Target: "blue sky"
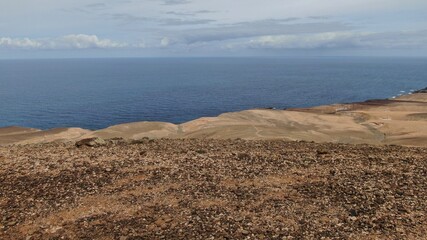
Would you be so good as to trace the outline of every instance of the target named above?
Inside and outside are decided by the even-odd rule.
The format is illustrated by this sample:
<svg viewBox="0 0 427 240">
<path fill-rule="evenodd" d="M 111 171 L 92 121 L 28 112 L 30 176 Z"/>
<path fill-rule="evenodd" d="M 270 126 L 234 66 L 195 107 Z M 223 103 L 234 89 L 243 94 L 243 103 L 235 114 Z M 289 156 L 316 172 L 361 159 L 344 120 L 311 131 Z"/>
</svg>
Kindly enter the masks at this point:
<svg viewBox="0 0 427 240">
<path fill-rule="evenodd" d="M 427 56 L 427 0 L 242 0 L 111 0 L 102 1 L 98 0 L 0 0 L 0 58 L 81 57 L 151 57 L 178 56 L 366 56 Z"/>
</svg>

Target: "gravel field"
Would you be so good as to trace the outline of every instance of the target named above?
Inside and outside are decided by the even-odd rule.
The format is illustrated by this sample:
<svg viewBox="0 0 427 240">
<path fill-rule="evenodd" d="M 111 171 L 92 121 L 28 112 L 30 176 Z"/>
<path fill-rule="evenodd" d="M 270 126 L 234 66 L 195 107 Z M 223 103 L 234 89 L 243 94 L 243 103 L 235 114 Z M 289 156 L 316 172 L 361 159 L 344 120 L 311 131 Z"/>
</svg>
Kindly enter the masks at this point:
<svg viewBox="0 0 427 240">
<path fill-rule="evenodd" d="M 109 140 L 106 145 L 92 147 L 61 143 L 0 147 L 0 239 L 179 239 L 427 239 L 427 148 L 333 144 L 319 144 L 307 142 L 222 140 L 153 140 L 143 139 L 138 141 Z"/>
</svg>

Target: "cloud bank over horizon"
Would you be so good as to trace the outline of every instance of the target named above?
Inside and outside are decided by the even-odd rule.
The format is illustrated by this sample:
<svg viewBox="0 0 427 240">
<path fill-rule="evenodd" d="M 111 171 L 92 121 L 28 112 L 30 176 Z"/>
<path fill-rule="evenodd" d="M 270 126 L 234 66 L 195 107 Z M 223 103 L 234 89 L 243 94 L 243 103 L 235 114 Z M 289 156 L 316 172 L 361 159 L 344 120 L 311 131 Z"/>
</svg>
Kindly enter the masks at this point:
<svg viewBox="0 0 427 240">
<path fill-rule="evenodd" d="M 79 49 L 98 48 L 103 49 L 122 48 L 129 47 L 128 43 L 123 43 L 115 42 L 109 39 L 100 39 L 95 35 L 75 34 L 68 35 L 51 39 L 41 39 L 19 38 L 14 38 L 4 37 L 0 38 L 0 48 L 23 49 L 29 49 L 27 50 L 36 49 L 54 50 L 73 49 Z"/>
<path fill-rule="evenodd" d="M 210 56 L 271 55 L 275 56 L 298 55 L 379 55 L 427 56 L 427 2 L 418 0 L 362 0 L 358 1 L 338 0 L 326 0 L 321 2 L 314 0 L 270 0 L 262 2 L 258 0 L 236 0 L 231 3 L 225 0 L 210 1 L 200 0 L 130 0 L 118 1 L 108 0 L 101 2 L 97 0 L 66 0 L 62 1 L 42 0 L 36 2 L 28 0 L 0 2 L 0 58 L 31 57 L 34 52 L 43 57 L 43 52 L 65 57 L 72 51 L 77 51 L 80 57 L 90 57 L 97 51 L 118 56 L 138 56 L 142 57 L 159 56 Z"/>
</svg>

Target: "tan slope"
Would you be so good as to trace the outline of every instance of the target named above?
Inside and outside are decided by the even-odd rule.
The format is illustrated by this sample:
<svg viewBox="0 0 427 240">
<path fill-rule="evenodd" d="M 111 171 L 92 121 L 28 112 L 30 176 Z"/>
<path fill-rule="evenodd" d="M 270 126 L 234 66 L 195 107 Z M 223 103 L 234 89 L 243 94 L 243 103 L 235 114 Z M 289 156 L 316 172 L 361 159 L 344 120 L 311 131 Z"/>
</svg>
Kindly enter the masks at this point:
<svg viewBox="0 0 427 240">
<path fill-rule="evenodd" d="M 6 128 L 0 129 L 0 145 L 11 144 L 26 144 L 39 143 L 59 141 L 73 141 L 79 139 L 90 131 L 85 129 L 77 128 L 61 128 L 48 130 L 44 131 L 37 129 L 23 128 L 15 127 Z"/>
<path fill-rule="evenodd" d="M 136 139 L 140 139 L 144 137 L 155 138 L 162 138 L 173 137 L 177 135 L 178 127 L 177 125 L 171 123 L 157 122 L 138 122 L 134 123 L 122 124 L 109 127 L 105 129 L 94 131 L 84 135 L 84 138 L 95 137 L 100 137 L 105 139 L 114 138 Z"/>
<path fill-rule="evenodd" d="M 59 128 L 43 131 L 39 131 L 30 133 L 15 135 L 14 136 L 18 141 L 14 143 L 24 144 L 43 143 L 59 141 L 67 142 L 68 141 L 74 141 L 79 139 L 86 134 L 91 131 L 79 128 Z"/>
<path fill-rule="evenodd" d="M 13 143 L 27 139 L 29 134 L 41 131 L 42 130 L 31 128 L 26 128 L 13 126 L 11 127 L 6 127 L 0 128 L 0 145 Z"/>
<path fill-rule="evenodd" d="M 28 128 L 13 126 L 9 127 L 6 127 L 0 128 L 0 136 L 14 135 L 19 134 L 30 133 L 40 131 L 39 129 L 32 128 Z"/>
<path fill-rule="evenodd" d="M 412 94 L 400 96 L 401 97 L 395 98 L 398 100 L 405 100 L 412 101 L 427 102 L 427 93 L 419 93 L 415 94 Z"/>
<path fill-rule="evenodd" d="M 384 135 L 383 144 L 394 144 L 414 146 L 427 146 L 427 93 L 419 93 L 415 94 L 407 95 L 394 99 L 368 101 L 362 103 L 342 104 L 338 104 L 327 106 L 322 106 L 306 109 L 297 109 L 294 111 L 300 111 L 316 113 L 327 113 L 339 116 L 352 116 L 358 123 L 369 127 L 373 130 Z"/>
<path fill-rule="evenodd" d="M 371 125 L 384 134 L 385 138 L 383 143 L 388 144 L 393 144 L 417 146 L 427 146 L 427 93 L 419 93 L 417 94 L 407 95 L 398 98 L 386 105 L 367 108 L 362 110 L 356 110 L 355 112 L 364 113 L 367 117 L 366 123 Z"/>
<path fill-rule="evenodd" d="M 276 139 L 301 140 L 321 142 L 365 143 L 377 144 L 382 138 L 367 127 L 356 123 L 352 117 L 291 111 L 275 110 L 250 110 L 241 112 L 223 114 L 214 118 L 204 118 L 185 123 L 181 125 L 183 133 L 181 137 L 192 138 L 215 138 L 220 139 L 233 138 L 256 139 Z"/>
</svg>

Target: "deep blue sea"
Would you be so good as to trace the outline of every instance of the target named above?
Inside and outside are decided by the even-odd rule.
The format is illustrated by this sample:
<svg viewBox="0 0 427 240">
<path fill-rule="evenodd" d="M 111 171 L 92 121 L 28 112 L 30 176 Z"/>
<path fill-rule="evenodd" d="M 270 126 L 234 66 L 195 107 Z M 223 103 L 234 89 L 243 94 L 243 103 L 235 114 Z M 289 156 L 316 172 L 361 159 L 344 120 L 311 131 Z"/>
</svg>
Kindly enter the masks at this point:
<svg viewBox="0 0 427 240">
<path fill-rule="evenodd" d="M 90 129 L 98 129 L 117 124 L 138 121 L 163 121 L 179 123 L 205 116 L 214 116 L 226 112 L 265 107 L 285 108 L 296 107 L 304 107 L 342 102 L 363 101 L 369 99 L 388 98 L 408 91 L 427 87 L 427 59 L 417 58 L 319 58 L 177 58 L 141 59 L 78 59 L 56 60 L 0 60 L 0 127 L 15 125 L 45 129 L 59 127 L 80 127 Z"/>
</svg>

